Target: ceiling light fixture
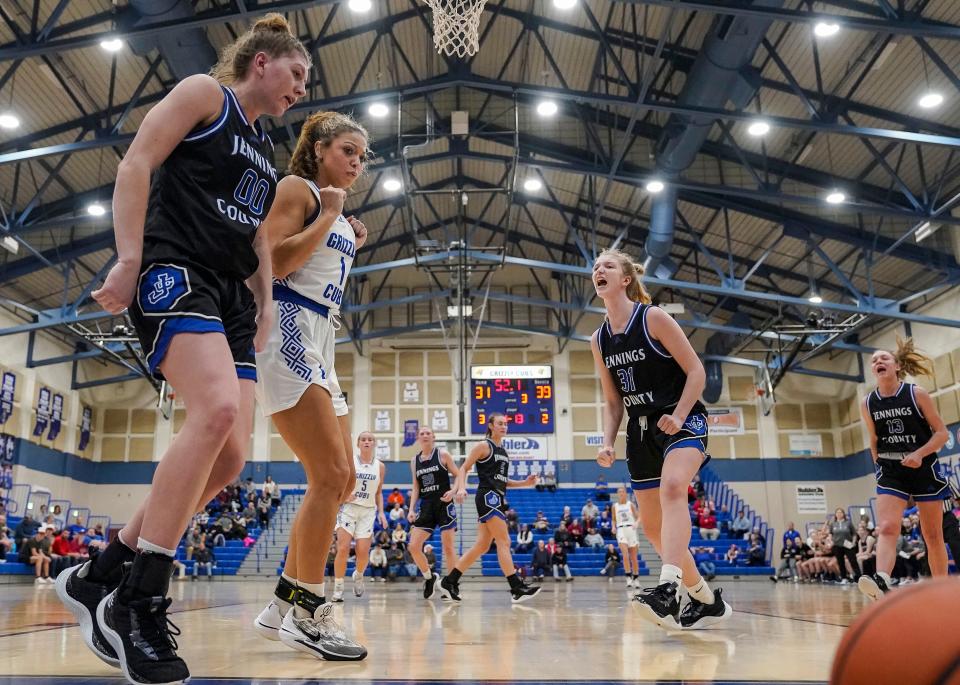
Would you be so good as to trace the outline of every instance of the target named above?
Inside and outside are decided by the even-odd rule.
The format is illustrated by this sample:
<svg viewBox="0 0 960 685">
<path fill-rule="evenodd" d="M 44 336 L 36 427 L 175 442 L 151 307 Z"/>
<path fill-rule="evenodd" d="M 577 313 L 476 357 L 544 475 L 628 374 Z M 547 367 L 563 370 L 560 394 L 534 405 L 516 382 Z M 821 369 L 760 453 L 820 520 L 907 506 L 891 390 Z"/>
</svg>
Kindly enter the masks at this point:
<svg viewBox="0 0 960 685">
<path fill-rule="evenodd" d="M 645 189 L 649 192 L 655 194 L 661 192 L 665 188 L 665 184 L 661 181 L 656 179 L 650 181 L 645 185 Z"/>
<path fill-rule="evenodd" d="M 918 99 L 918 104 L 921 108 L 930 109 L 940 106 L 944 100 L 944 96 L 937 92 L 927 92 Z"/>
<path fill-rule="evenodd" d="M 389 178 L 384 181 L 383 185 L 384 189 L 390 192 L 395 192 L 399 191 L 402 187 L 402 183 L 397 179 L 393 178 Z"/>
<path fill-rule="evenodd" d="M 539 179 L 530 177 L 532 178 L 527 178 L 524 182 L 524 189 L 529 192 L 537 192 L 542 188 L 543 184 Z"/>
<path fill-rule="evenodd" d="M 814 28 L 814 33 L 817 37 L 824 38 L 831 37 L 838 33 L 840 29 L 840 25 L 836 23 L 824 22 L 818 22 Z"/>
<path fill-rule="evenodd" d="M 119 38 L 108 38 L 110 39 L 105 39 L 100 42 L 100 47 L 104 50 L 112 53 L 121 50 L 124 44 L 123 40 Z"/>
<path fill-rule="evenodd" d="M 360 13 L 364 12 L 368 12 L 372 8 L 372 4 L 371 0 L 349 0 L 348 6 L 351 11 Z"/>
<path fill-rule="evenodd" d="M 371 104 L 368 108 L 368 112 L 371 116 L 379 118 L 386 116 L 389 112 L 389 107 L 385 104 L 380 102 L 376 102 Z"/>
<path fill-rule="evenodd" d="M 556 103 L 550 100 L 546 100 L 539 103 L 536 108 L 537 113 L 541 116 L 552 116 L 556 114 L 558 110 L 558 107 Z"/>
<path fill-rule="evenodd" d="M 846 196 L 843 192 L 838 189 L 835 189 L 825 196 L 825 201 L 830 204 L 840 204 L 846 201 Z"/>
<path fill-rule="evenodd" d="M 749 125 L 747 130 L 750 135 L 756 137 L 761 137 L 769 133 L 771 126 L 765 121 L 759 120 L 753 122 Z"/>
</svg>

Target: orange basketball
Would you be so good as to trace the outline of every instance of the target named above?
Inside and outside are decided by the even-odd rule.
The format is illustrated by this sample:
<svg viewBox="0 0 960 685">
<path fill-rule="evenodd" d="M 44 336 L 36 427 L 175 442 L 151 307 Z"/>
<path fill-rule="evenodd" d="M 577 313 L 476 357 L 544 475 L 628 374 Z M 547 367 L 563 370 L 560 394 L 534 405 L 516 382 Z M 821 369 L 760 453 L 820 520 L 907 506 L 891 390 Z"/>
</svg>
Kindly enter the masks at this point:
<svg viewBox="0 0 960 685">
<path fill-rule="evenodd" d="M 831 685 L 960 685 L 960 578 L 940 578 L 896 591 L 866 609 L 848 629 L 838 647 L 834 660 L 830 681 Z"/>
</svg>

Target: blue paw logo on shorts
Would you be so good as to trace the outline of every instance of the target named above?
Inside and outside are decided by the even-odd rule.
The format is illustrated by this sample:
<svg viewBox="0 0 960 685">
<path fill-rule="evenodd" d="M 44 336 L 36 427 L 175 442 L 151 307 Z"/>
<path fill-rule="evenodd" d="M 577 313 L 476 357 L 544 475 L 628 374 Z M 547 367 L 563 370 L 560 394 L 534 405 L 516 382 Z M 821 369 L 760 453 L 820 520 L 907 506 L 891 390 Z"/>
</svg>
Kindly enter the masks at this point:
<svg viewBox="0 0 960 685">
<path fill-rule="evenodd" d="M 447 506 L 447 514 L 452 520 L 457 518 L 457 514 L 455 504 L 451 502 Z"/>
<path fill-rule="evenodd" d="M 501 499 L 498 493 L 494 492 L 487 492 L 484 498 L 485 502 L 489 507 L 494 508 L 498 507 L 501 503 Z"/>
<path fill-rule="evenodd" d="M 701 415 L 691 415 L 686 420 L 683 425 L 685 429 L 697 435 L 701 435 L 706 433 L 706 423 Z"/>
<path fill-rule="evenodd" d="M 182 297 L 190 292 L 189 280 L 185 268 L 171 265 L 155 265 L 142 275 L 139 286 L 138 299 L 141 308 L 144 313 L 156 313 L 170 311 Z"/>
</svg>

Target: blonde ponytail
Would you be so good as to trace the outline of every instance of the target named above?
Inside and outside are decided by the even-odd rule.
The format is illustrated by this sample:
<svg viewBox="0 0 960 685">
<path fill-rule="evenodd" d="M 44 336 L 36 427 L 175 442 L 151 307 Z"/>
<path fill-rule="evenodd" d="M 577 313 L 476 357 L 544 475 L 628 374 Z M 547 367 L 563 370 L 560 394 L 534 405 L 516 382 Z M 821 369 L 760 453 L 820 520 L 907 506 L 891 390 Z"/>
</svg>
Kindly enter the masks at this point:
<svg viewBox="0 0 960 685">
<path fill-rule="evenodd" d="M 922 375 L 933 377 L 933 360 L 915 349 L 913 338 L 902 339 L 897 336 L 897 348 L 893 355 L 900 368 L 897 373 L 899 379 L 903 379 L 908 375 L 916 377 Z"/>
<path fill-rule="evenodd" d="M 272 57 L 279 57 L 299 52 L 306 60 L 309 66 L 311 62 L 308 52 L 302 43 L 292 32 L 286 19 L 278 13 L 269 13 L 255 23 L 250 29 L 221 51 L 217 64 L 211 69 L 210 74 L 223 85 L 232 85 L 244 79 L 255 55 L 261 51 Z"/>
</svg>

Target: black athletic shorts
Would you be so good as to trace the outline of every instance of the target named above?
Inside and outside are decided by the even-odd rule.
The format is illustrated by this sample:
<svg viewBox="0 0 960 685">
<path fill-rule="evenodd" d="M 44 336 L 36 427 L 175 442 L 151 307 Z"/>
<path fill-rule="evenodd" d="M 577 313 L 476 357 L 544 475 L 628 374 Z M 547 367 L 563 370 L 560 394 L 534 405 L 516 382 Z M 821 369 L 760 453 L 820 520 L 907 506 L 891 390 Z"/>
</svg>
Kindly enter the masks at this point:
<svg viewBox="0 0 960 685">
<path fill-rule="evenodd" d="M 633 491 L 657 488 L 660 486 L 660 478 L 664 461 L 671 450 L 684 447 L 695 447 L 705 454 L 705 458 L 700 468 L 711 459 L 706 453 L 708 440 L 707 417 L 704 407 L 698 403 L 691 411 L 679 432 L 669 436 L 657 427 L 658 420 L 667 412 L 663 412 L 644 417 L 631 417 L 628 422 L 626 451 L 628 468 Z"/>
<path fill-rule="evenodd" d="M 500 518 L 506 521 L 506 513 L 508 509 L 504 493 L 496 490 L 488 489 L 478 489 L 475 498 L 475 502 L 478 513 L 479 522 L 484 522 L 495 516 Z"/>
<path fill-rule="evenodd" d="M 898 460 L 879 458 L 875 464 L 878 494 L 892 495 L 905 500 L 912 498 L 918 502 L 943 500 L 949 495 L 947 479 L 941 474 L 937 454 L 924 457 L 919 468 L 906 467 Z"/>
<path fill-rule="evenodd" d="M 238 377 L 256 381 L 255 353 L 253 343 L 256 332 L 256 304 L 252 293 L 242 280 L 193 265 L 168 263 L 147 263 L 141 272 L 134 301 L 128 310 L 140 341 L 142 350 L 151 374 L 158 379 L 164 379 L 158 369 L 175 335 L 179 333 L 221 333 L 225 335 L 233 357 Z"/>
<path fill-rule="evenodd" d="M 457 522 L 456 505 L 452 502 L 444 502 L 438 498 L 420 499 L 419 513 L 412 527 L 431 531 L 438 528 L 442 531 L 452 528 L 456 530 Z"/>
</svg>

